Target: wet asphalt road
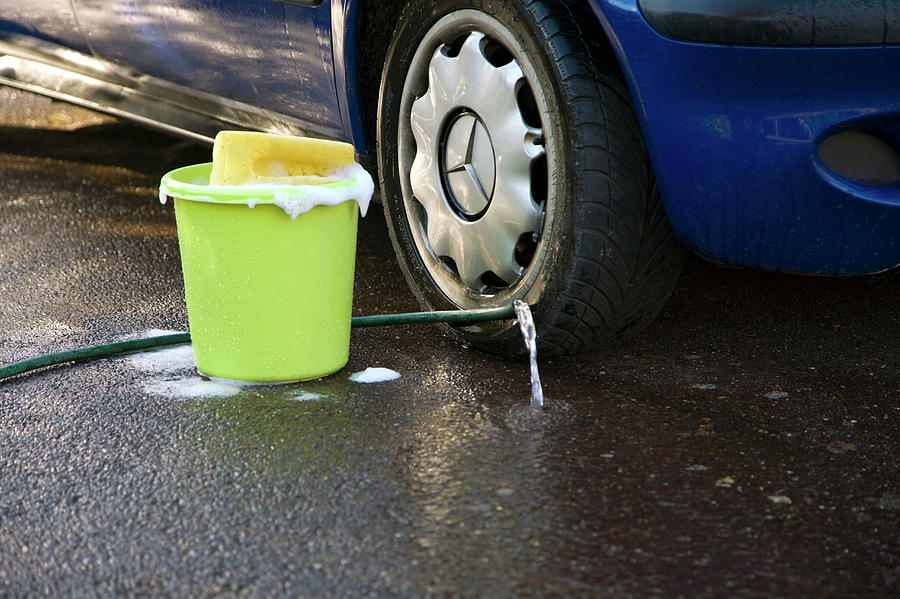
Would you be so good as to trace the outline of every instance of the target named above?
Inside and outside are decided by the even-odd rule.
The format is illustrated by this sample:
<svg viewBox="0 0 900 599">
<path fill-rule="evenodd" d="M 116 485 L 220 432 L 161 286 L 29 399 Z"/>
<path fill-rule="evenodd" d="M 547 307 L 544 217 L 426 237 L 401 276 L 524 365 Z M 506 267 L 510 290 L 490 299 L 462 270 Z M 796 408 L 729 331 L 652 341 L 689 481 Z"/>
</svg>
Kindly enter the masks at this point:
<svg viewBox="0 0 900 599">
<path fill-rule="evenodd" d="M 889 597 L 900 591 L 900 491 L 897 456 L 900 445 L 900 272 L 840 281 L 721 269 L 690 258 L 673 299 L 654 326 L 624 347 L 587 356 L 540 362 L 547 407 L 542 413 L 528 408 L 528 365 L 497 359 L 460 347 L 429 326 L 354 330 L 348 368 L 332 377 L 297 385 L 244 388 L 233 394 L 191 393 L 192 369 L 119 358 L 45 370 L 0 384 L 0 597 L 60 596 L 323 597 L 693 597 Z M 158 176 L 171 168 L 210 159 L 208 149 L 0 88 L 0 294 L 0 363 L 159 329 L 187 330 L 173 210 L 156 202 Z M 395 262 L 378 210 L 361 223 L 354 314 L 415 310 Z M 349 382 L 348 374 L 372 366 L 388 367 L 403 375 L 396 381 L 367 385 Z"/>
</svg>

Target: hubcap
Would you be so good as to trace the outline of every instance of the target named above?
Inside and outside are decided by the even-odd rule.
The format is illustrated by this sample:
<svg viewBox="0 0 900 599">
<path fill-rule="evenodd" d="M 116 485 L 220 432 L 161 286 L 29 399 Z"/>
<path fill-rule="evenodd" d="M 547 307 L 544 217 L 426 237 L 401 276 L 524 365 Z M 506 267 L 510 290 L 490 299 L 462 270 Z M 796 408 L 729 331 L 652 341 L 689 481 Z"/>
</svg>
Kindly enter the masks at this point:
<svg viewBox="0 0 900 599">
<path fill-rule="evenodd" d="M 547 200 L 546 148 L 552 141 L 540 123 L 547 109 L 543 99 L 531 91 L 537 78 L 518 39 L 497 20 L 480 11 L 462 10 L 443 18 L 427 32 L 412 60 L 403 92 L 398 140 L 404 204 L 414 243 L 428 273 L 445 295 L 462 307 L 502 303 L 523 295 L 533 281 L 543 248 L 541 232 L 547 230 L 553 207 Z M 536 168 L 544 173 L 533 183 Z"/>
<path fill-rule="evenodd" d="M 494 188 L 496 167 L 493 148 L 486 126 L 476 114 L 469 112 L 463 112 L 451 121 L 446 129 L 446 136 L 443 145 L 443 178 L 446 191 L 454 206 L 462 216 L 473 220 L 482 215 L 489 205 Z"/>
</svg>

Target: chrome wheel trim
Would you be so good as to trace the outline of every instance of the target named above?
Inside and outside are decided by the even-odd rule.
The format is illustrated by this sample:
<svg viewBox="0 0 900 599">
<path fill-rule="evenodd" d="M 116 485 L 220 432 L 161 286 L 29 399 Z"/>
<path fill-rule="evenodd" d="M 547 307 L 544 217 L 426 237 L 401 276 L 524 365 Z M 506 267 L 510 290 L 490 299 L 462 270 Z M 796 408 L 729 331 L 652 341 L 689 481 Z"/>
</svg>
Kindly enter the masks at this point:
<svg viewBox="0 0 900 599">
<path fill-rule="evenodd" d="M 461 307 L 499 305 L 526 294 L 534 285 L 547 252 L 546 233 L 551 230 L 554 213 L 552 197 L 552 163 L 554 137 L 548 125 L 549 110 L 536 73 L 518 39 L 498 20 L 478 10 L 460 10 L 442 18 L 425 34 L 414 55 L 402 91 L 398 132 L 398 161 L 404 206 L 412 240 L 432 281 L 452 302 Z M 546 168 L 547 188 L 539 202 L 532 195 L 533 168 Z M 516 96 L 522 92 L 534 103 L 540 124 L 528 124 Z M 485 52 L 490 47 L 503 47 L 511 59 L 497 67 Z M 530 245 L 526 261 L 516 252 L 523 240 Z M 544 156 L 546 164 L 534 166 Z"/>
</svg>

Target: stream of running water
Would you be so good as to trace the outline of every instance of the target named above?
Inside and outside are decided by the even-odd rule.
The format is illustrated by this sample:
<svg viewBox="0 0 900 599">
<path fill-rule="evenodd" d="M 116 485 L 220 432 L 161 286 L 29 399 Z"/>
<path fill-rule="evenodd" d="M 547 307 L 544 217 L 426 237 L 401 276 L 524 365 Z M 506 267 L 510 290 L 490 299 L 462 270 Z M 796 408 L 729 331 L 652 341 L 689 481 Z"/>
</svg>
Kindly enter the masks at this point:
<svg viewBox="0 0 900 599">
<path fill-rule="evenodd" d="M 525 344 L 529 352 L 529 356 L 531 373 L 531 403 L 532 407 L 543 407 L 544 403 L 544 398 L 537 365 L 537 355 L 536 334 L 535 327 L 531 311 L 527 303 L 521 300 L 514 300 L 514 306 L 515 312 L 518 320 Z"/>
</svg>

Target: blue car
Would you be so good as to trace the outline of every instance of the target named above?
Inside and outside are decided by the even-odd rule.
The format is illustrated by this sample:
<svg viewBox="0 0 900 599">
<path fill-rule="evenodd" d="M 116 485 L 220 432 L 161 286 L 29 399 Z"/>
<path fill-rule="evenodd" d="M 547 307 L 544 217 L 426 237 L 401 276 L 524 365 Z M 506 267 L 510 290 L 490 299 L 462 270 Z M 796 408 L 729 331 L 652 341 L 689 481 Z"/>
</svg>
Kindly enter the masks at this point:
<svg viewBox="0 0 900 599">
<path fill-rule="evenodd" d="M 220 130 L 242 128 L 345 140 L 355 145 L 360 161 L 378 174 L 386 219 L 399 262 L 413 293 L 426 309 L 487 307 L 524 297 L 534 308 L 543 351 L 573 353 L 617 343 L 645 327 L 660 311 L 675 285 L 685 248 L 719 264 L 833 276 L 873 273 L 895 267 L 900 255 L 900 2 L 877 0 L 239 0 L 0 0 L 0 82 L 104 111 L 207 142 Z M 503 352 L 520 347 L 514 321 L 451 328 L 464 342 Z"/>
</svg>

